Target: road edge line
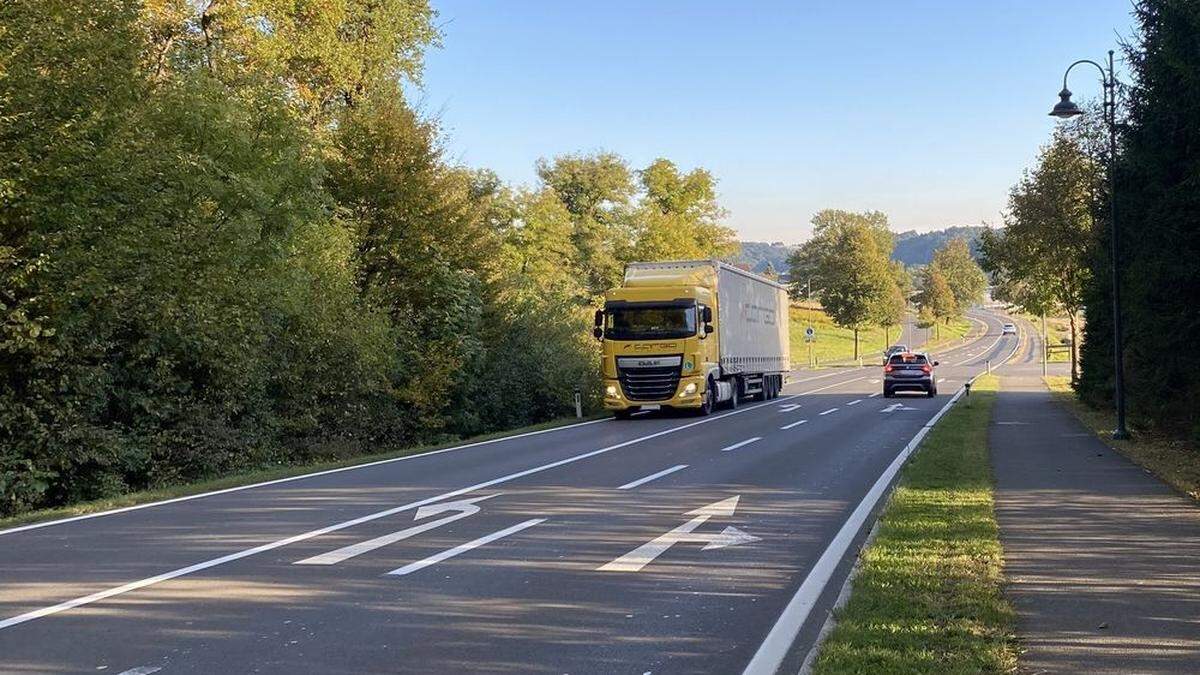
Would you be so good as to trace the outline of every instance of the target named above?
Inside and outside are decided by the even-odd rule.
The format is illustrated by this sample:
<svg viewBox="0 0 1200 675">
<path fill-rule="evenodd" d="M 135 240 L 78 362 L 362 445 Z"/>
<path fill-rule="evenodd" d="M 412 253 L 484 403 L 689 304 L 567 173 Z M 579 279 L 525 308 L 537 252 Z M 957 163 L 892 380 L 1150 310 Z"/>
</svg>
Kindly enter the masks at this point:
<svg viewBox="0 0 1200 675">
<path fill-rule="evenodd" d="M 743 671 L 743 675 L 774 675 L 792 648 L 799 633 L 857 535 L 883 498 L 889 494 L 894 480 L 907 460 L 934 426 L 962 397 L 967 387 L 987 371 L 986 370 L 971 377 L 931 419 L 915 434 L 884 471 L 845 522 L 812 568 L 777 619 Z M 811 656 L 818 653 L 823 637 L 828 635 L 828 626 L 823 624 L 816 641 L 805 656 L 804 664 L 808 664 Z M 993 371 L 1011 360 L 1021 345 L 1019 334 L 1017 343 L 1003 361 L 992 367 Z M 857 560 L 838 594 L 847 593 L 857 565 Z M 837 556 L 830 555 L 841 541 Z M 832 623 L 832 611 L 824 623 Z"/>
</svg>

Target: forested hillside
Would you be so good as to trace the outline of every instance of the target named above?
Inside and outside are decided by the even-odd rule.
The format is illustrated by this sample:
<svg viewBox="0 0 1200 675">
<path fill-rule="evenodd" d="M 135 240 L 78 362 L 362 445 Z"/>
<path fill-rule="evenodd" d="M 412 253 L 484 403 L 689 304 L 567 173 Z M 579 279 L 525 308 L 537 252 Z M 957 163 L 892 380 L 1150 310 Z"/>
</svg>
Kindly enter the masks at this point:
<svg viewBox="0 0 1200 675">
<path fill-rule="evenodd" d="M 542 421 L 569 411 L 576 386 L 591 400 L 598 360 L 588 324 L 599 293 L 618 280 L 627 259 L 731 256 L 737 249 L 716 202 L 715 179 L 702 169 L 683 171 L 664 158 L 638 169 L 612 154 L 558 156 L 537 162 L 538 184 L 527 189 L 505 185 L 487 170 L 457 166 L 443 157 L 441 132 L 404 102 L 401 83 L 420 79 L 423 52 L 439 41 L 435 14 L 423 1 L 349 0 L 333 3 L 15 0 L 0 5 L 0 457 L 0 515 L 252 468 L 343 456 Z"/>
<path fill-rule="evenodd" d="M 979 239 L 982 232 L 988 228 L 984 226 L 956 226 L 924 233 L 911 230 L 895 234 L 895 248 L 891 258 L 907 265 L 925 265 L 932 261 L 934 252 L 941 248 L 954 239 L 966 239 L 973 257 L 979 258 Z"/>
</svg>

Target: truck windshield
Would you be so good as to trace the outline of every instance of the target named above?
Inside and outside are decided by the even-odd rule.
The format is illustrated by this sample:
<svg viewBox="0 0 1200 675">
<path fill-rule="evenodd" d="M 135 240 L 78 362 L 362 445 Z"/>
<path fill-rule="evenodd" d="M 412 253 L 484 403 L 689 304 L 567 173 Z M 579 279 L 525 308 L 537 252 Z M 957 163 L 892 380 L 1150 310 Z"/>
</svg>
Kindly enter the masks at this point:
<svg viewBox="0 0 1200 675">
<path fill-rule="evenodd" d="M 617 340 L 668 339 L 688 337 L 696 334 L 697 312 L 695 303 L 632 303 L 618 305 L 608 304 L 605 309 L 606 321 L 605 337 Z"/>
</svg>

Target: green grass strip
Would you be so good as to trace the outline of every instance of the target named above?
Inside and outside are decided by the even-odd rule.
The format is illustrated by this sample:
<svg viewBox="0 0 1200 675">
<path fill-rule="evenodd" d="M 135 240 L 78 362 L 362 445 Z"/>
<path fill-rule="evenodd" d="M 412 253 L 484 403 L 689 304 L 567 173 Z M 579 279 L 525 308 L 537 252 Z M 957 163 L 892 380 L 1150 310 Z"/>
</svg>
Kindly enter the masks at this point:
<svg viewBox="0 0 1200 675">
<path fill-rule="evenodd" d="M 1015 670 L 1014 613 L 1002 594 L 1003 560 L 993 501 L 993 478 L 988 454 L 987 432 L 998 385 L 994 376 L 978 379 L 969 398 L 962 399 L 934 428 L 905 468 L 880 520 L 876 538 L 864 552 L 848 604 L 836 614 L 836 626 L 823 645 L 815 665 L 815 673 L 1003 673 Z"/>
</svg>

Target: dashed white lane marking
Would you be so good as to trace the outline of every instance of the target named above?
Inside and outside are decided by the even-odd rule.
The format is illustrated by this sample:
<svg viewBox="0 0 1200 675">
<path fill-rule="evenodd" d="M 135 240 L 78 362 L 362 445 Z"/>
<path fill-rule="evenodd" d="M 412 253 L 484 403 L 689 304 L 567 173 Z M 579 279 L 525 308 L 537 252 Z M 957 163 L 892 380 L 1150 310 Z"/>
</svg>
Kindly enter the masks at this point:
<svg viewBox="0 0 1200 675">
<path fill-rule="evenodd" d="M 616 489 L 625 490 L 631 489 L 678 471 L 687 468 L 688 465 L 681 464 L 649 475 L 625 484 Z"/>
<path fill-rule="evenodd" d="M 801 404 L 787 404 L 779 406 L 779 412 L 783 413 L 792 411 L 801 407 Z"/>
<path fill-rule="evenodd" d="M 809 420 L 803 419 L 780 427 L 781 430 L 787 430 L 806 423 Z"/>
<path fill-rule="evenodd" d="M 846 404 L 848 406 L 852 406 L 862 402 L 862 399 L 857 399 L 852 401 L 851 401 Z"/>
<path fill-rule="evenodd" d="M 822 416 L 830 414 L 839 410 L 839 408 L 835 407 L 819 413 Z"/>
<path fill-rule="evenodd" d="M 396 569 L 387 574 L 392 575 L 406 575 L 412 573 L 467 552 L 502 538 L 506 537 L 543 522 L 548 519 L 540 518 L 527 520 L 512 526 L 465 543 Z"/>
<path fill-rule="evenodd" d="M 722 452 L 732 451 L 755 442 L 761 440 L 761 437 L 752 437 L 721 449 Z"/>
<path fill-rule="evenodd" d="M 804 396 L 816 393 L 835 387 L 861 380 L 866 378 L 866 375 L 838 382 L 829 385 L 801 393 L 800 396 Z"/>
<path fill-rule="evenodd" d="M 880 395 L 880 392 L 875 392 L 873 393 L 868 395 L 868 398 L 872 398 L 876 397 Z"/>
<path fill-rule="evenodd" d="M 619 449 L 735 415 L 741 414 L 772 404 L 761 403 L 666 429 L 534 467 L 408 503 L 293 535 L 114 587 L 0 620 L 0 630 L 117 596 L 300 542 L 430 504 L 439 502 L 594 457 Z M 788 396 L 778 399 L 781 403 L 796 396 Z"/>
<path fill-rule="evenodd" d="M 149 675 L 161 671 L 163 667 L 157 666 L 141 666 L 133 668 L 118 673 L 118 675 Z"/>
<path fill-rule="evenodd" d="M 946 378 L 939 378 L 938 380 L 937 378 L 937 383 L 942 383 L 946 381 Z"/>
</svg>

